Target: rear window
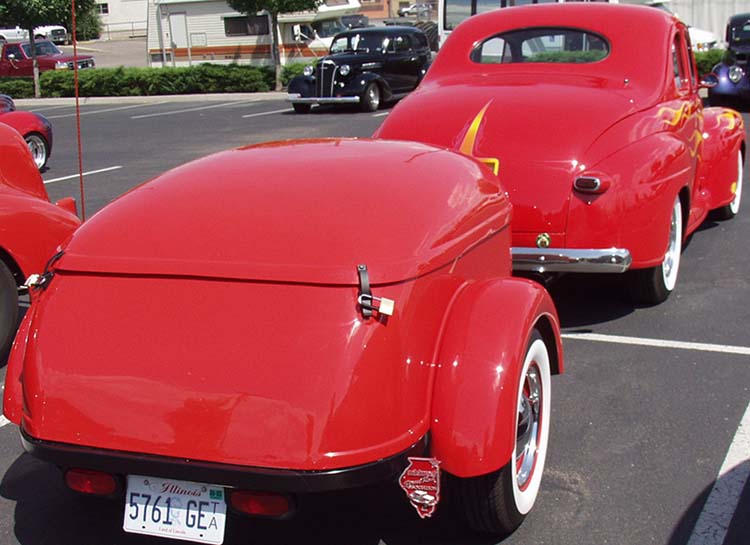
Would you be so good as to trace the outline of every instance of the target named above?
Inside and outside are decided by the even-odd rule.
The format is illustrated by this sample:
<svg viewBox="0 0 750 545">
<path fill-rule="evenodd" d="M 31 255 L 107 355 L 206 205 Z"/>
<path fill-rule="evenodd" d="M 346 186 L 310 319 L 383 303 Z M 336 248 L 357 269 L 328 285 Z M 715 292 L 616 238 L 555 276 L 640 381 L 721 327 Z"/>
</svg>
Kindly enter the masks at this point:
<svg viewBox="0 0 750 545">
<path fill-rule="evenodd" d="M 552 28 L 527 28 L 529 29 L 515 30 L 495 35 L 479 43 L 472 52 L 471 58 L 474 62 L 484 64 L 528 63 L 588 63 L 600 61 L 609 54 L 609 43 L 600 35 L 580 29 Z"/>
</svg>

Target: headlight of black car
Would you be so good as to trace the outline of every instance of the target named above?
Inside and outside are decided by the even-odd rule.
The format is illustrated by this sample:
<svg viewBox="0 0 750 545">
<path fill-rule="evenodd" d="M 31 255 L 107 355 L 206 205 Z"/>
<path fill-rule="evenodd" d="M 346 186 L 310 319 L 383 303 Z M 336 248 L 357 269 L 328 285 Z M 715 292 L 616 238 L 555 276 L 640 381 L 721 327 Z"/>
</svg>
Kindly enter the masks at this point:
<svg viewBox="0 0 750 545">
<path fill-rule="evenodd" d="M 729 68 L 728 72 L 728 76 L 731 82 L 737 84 L 741 80 L 744 75 L 744 70 L 740 66 L 734 65 Z"/>
<path fill-rule="evenodd" d="M 351 72 L 351 68 L 349 64 L 344 64 L 339 67 L 339 73 L 343 76 L 347 76 Z"/>
<path fill-rule="evenodd" d="M 314 73 L 314 67 L 311 65 L 306 65 L 303 70 L 303 74 L 308 77 L 313 75 Z"/>
</svg>

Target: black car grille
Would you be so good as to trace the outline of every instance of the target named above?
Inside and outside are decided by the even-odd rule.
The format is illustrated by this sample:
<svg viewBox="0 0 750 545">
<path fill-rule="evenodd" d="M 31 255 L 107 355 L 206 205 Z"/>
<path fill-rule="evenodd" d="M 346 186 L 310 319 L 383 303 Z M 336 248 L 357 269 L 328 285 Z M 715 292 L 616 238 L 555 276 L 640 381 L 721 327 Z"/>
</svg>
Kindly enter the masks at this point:
<svg viewBox="0 0 750 545">
<path fill-rule="evenodd" d="M 93 59 L 78 59 L 78 69 L 94 68 L 95 64 Z M 70 60 L 67 64 L 69 69 L 72 70 L 74 69 L 74 62 Z"/>
<path fill-rule="evenodd" d="M 318 64 L 316 82 L 316 95 L 319 97 L 329 97 L 333 96 L 333 90 L 336 82 L 336 78 L 338 71 L 338 67 L 335 62 L 328 60 L 323 60 Z"/>
</svg>

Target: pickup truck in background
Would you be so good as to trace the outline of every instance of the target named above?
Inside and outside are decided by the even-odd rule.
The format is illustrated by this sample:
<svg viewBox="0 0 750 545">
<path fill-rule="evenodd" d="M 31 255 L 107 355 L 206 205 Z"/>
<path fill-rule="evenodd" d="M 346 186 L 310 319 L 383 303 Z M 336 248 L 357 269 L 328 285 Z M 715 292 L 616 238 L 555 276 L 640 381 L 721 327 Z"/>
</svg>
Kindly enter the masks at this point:
<svg viewBox="0 0 750 545">
<path fill-rule="evenodd" d="M 0 44 L 7 42 L 15 42 L 29 39 L 28 38 L 28 31 L 18 26 L 14 28 L 0 28 Z"/>
<path fill-rule="evenodd" d="M 37 59 L 40 72 L 50 70 L 73 69 L 76 61 L 79 69 L 95 68 L 95 62 L 91 55 L 78 55 L 77 58 L 63 52 L 51 42 L 47 40 L 35 42 Z M 26 42 L 2 44 L 0 58 L 0 77 L 33 77 L 33 70 L 30 44 Z"/>
</svg>

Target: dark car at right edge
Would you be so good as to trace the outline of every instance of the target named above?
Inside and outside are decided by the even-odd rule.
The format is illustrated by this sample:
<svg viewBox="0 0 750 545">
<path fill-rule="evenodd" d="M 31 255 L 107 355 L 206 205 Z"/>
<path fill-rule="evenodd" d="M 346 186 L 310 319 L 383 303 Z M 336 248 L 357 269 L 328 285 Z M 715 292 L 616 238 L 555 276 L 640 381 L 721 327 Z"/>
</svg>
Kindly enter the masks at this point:
<svg viewBox="0 0 750 545">
<path fill-rule="evenodd" d="M 340 33 L 334 37 L 329 54 L 316 64 L 305 67 L 304 73 L 291 81 L 288 88 L 288 98 L 297 113 L 308 113 L 314 104 L 358 104 L 363 111 L 370 112 L 375 111 L 385 102 L 399 99 L 415 89 L 426 72 L 432 57 L 427 38 L 421 30 L 411 27 L 392 26 L 356 29 Z"/>
<path fill-rule="evenodd" d="M 750 13 L 734 14 L 727 23 L 726 32 L 727 51 L 722 62 L 716 65 L 713 69 L 719 80 L 716 86 L 708 90 L 709 100 L 713 105 L 736 102 L 745 102 L 750 100 L 750 77 L 748 73 L 748 62 L 750 58 Z"/>
</svg>

